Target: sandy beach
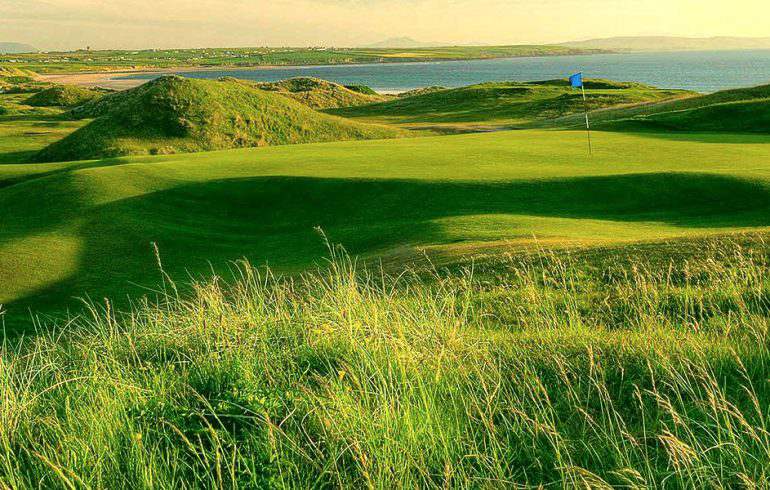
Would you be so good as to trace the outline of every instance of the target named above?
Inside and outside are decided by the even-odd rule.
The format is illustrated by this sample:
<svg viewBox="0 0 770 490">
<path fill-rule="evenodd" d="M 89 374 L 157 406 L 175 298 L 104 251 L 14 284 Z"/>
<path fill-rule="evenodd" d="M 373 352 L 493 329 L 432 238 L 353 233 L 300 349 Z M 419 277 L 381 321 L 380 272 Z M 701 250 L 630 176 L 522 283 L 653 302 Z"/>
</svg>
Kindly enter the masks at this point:
<svg viewBox="0 0 770 490">
<path fill-rule="evenodd" d="M 42 80 L 54 83 L 75 85 L 87 87 L 98 87 L 116 90 L 123 90 L 132 88 L 143 84 L 149 80 L 143 79 L 121 79 L 121 78 L 140 73 L 161 75 L 165 73 L 173 73 L 174 70 L 145 71 L 141 70 L 127 70 L 116 72 L 91 72 L 60 74 L 48 74 L 38 76 Z"/>
</svg>

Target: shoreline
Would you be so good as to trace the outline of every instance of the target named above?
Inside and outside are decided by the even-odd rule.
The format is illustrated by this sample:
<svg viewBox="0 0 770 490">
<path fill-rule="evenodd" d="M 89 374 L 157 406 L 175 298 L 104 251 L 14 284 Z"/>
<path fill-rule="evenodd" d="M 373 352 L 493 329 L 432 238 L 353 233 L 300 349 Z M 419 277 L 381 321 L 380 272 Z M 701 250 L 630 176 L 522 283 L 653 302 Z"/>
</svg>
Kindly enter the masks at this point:
<svg viewBox="0 0 770 490">
<path fill-rule="evenodd" d="M 132 79 L 123 77 L 140 74 L 155 75 L 173 74 L 181 72 L 186 72 L 271 70 L 288 69 L 305 69 L 350 66 L 362 67 L 367 66 L 394 65 L 436 64 L 488 60 L 534 58 L 547 58 L 567 56 L 590 56 L 598 54 L 616 54 L 610 52 L 606 53 L 586 53 L 565 55 L 527 56 L 453 59 L 439 59 L 409 61 L 346 63 L 312 65 L 264 65 L 242 66 L 223 65 L 219 66 L 182 66 L 163 68 L 151 68 L 121 69 L 102 71 L 89 71 L 62 73 L 39 74 L 38 78 L 43 81 L 55 83 L 69 84 L 92 88 L 102 88 L 118 90 L 130 89 L 146 83 L 149 79 L 138 78 Z M 399 93 L 403 92 L 391 90 L 379 93 Z"/>
</svg>

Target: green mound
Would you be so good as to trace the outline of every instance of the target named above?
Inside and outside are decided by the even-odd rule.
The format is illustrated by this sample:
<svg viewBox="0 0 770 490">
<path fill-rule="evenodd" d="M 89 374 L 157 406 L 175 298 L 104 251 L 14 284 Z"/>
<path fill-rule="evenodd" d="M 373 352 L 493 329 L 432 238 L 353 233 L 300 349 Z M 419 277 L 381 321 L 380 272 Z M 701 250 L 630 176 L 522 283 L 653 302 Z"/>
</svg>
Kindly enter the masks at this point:
<svg viewBox="0 0 770 490">
<path fill-rule="evenodd" d="M 581 91 L 572 89 L 566 80 L 550 80 L 541 82 L 503 82 L 487 83 L 454 89 L 444 90 L 434 88 L 418 91 L 412 95 L 373 105 L 334 110 L 328 112 L 352 118 L 360 118 L 374 122 L 397 124 L 413 127 L 469 126 L 474 127 L 529 127 L 541 121 L 581 112 L 585 109 Z M 587 107 L 592 110 L 620 105 L 662 100 L 687 95 L 685 91 L 660 89 L 642 84 L 601 80 L 586 80 Z"/>
<path fill-rule="evenodd" d="M 614 111 L 601 115 L 595 125 L 601 129 L 618 130 L 650 130 L 710 132 L 757 132 L 766 133 L 770 132 L 770 84 L 746 89 L 729 90 L 707 95 L 688 98 L 682 100 Z"/>
<path fill-rule="evenodd" d="M 134 89 L 109 95 L 86 104 L 71 113 L 79 117 L 97 117 L 94 121 L 60 141 L 42 150 L 37 156 L 37 161 L 61 161 L 91 159 L 128 155 L 180 153 L 233 148 L 358 139 L 372 139 L 396 137 L 402 134 L 396 129 L 357 123 L 318 113 L 295 101 L 230 80 L 215 81 L 186 79 L 170 76 L 161 78 Z"/>
<path fill-rule="evenodd" d="M 54 106 L 67 107 L 75 107 L 95 99 L 103 96 L 103 92 L 98 90 L 71 85 L 55 85 L 55 86 L 45 89 L 29 97 L 25 102 L 28 105 L 38 107 L 50 107 Z"/>
<path fill-rule="evenodd" d="M 430 86 L 428 87 L 424 87 L 411 90 L 398 94 L 398 97 L 404 98 L 407 97 L 411 97 L 420 95 L 424 95 L 441 91 L 448 90 L 446 87 L 436 86 Z"/>
<path fill-rule="evenodd" d="M 38 75 L 32 71 L 8 66 L 0 66 L 0 93 L 8 94 L 31 93 L 49 87 L 50 83 L 44 82 L 37 80 Z"/>
<path fill-rule="evenodd" d="M 6 66 L 0 66 L 0 79 L 12 83 L 23 83 L 32 81 L 37 78 L 37 74 L 29 70 Z"/>
<path fill-rule="evenodd" d="M 344 87 L 351 91 L 367 95 L 379 95 L 375 90 L 370 87 L 366 85 L 345 85 Z"/>
<path fill-rule="evenodd" d="M 307 77 L 299 77 L 277 82 L 261 82 L 251 84 L 261 89 L 279 93 L 304 104 L 314 109 L 326 109 L 359 106 L 383 101 L 387 99 L 367 87 L 360 87 L 356 90 L 331 82 L 319 79 Z"/>
</svg>

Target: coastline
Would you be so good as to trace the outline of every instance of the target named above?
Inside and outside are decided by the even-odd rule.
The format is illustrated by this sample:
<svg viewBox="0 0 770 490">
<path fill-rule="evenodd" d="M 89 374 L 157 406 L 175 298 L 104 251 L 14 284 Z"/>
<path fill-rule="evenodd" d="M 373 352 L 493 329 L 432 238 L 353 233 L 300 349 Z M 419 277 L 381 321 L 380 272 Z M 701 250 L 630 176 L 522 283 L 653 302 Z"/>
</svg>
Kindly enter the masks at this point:
<svg viewBox="0 0 770 490">
<path fill-rule="evenodd" d="M 585 53 L 565 55 L 523 56 L 478 58 L 440 58 L 425 60 L 369 62 L 353 63 L 285 65 L 263 65 L 241 66 L 230 65 L 208 66 L 181 66 L 162 68 L 149 68 L 121 69 L 101 71 L 89 71 L 62 73 L 39 74 L 38 78 L 43 81 L 55 83 L 76 85 L 92 88 L 96 87 L 117 90 L 129 89 L 147 83 L 148 79 L 139 78 L 133 79 L 124 77 L 138 74 L 157 75 L 172 74 L 180 72 L 198 72 L 240 70 L 244 71 L 255 70 L 307 69 L 320 67 L 390 65 L 400 65 L 431 64 L 504 59 L 539 58 L 548 58 L 566 56 L 589 56 L 597 54 L 616 54 L 611 52 L 603 53 Z M 387 91 L 395 94 L 402 91 Z"/>
</svg>

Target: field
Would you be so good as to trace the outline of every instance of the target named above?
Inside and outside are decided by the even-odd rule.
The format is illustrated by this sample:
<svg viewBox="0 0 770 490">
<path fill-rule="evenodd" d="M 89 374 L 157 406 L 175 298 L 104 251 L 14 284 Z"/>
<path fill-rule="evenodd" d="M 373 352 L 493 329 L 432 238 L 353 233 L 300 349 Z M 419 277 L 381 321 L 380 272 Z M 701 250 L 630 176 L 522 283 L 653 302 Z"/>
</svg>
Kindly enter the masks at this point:
<svg viewBox="0 0 770 490">
<path fill-rule="evenodd" d="M 401 49 L 383 48 L 231 48 L 125 51 L 77 51 L 73 52 L 0 55 L 0 66 L 10 66 L 27 69 L 46 74 L 79 71 L 102 71 L 136 69 L 156 69 L 186 67 L 230 67 L 372 63 L 435 61 L 582 54 L 605 52 L 600 50 L 550 45 L 516 45 L 512 46 L 458 46 L 454 47 Z"/>
<path fill-rule="evenodd" d="M 621 123 L 593 133 L 594 154 L 588 156 L 585 131 L 570 128 L 578 116 L 570 93 L 550 82 L 536 86 L 500 83 L 328 111 L 360 122 L 374 122 L 417 130 L 407 138 L 319 143 L 34 164 L 39 151 L 103 118 L 74 121 L 64 107 L 29 107 L 20 94 L 0 95 L 7 114 L 0 116 L 0 301 L 5 332 L 0 363 L 0 485 L 12 488 L 307 488 L 311 487 L 532 488 L 765 488 L 770 486 L 770 275 L 770 135 L 735 130 L 728 123 L 713 131 L 656 130 Z M 589 87 L 596 119 L 613 124 L 638 117 L 749 101 L 752 117 L 765 113 L 764 88 L 710 97 L 638 86 Z M 517 126 L 531 129 L 436 136 L 423 132 L 432 124 L 461 131 Z M 173 100 L 172 123 L 200 114 L 192 97 Z M 220 134 L 230 134 L 231 112 L 206 112 L 204 118 L 226 121 Z M 306 113 L 308 107 L 287 96 L 278 106 Z"/>
</svg>

